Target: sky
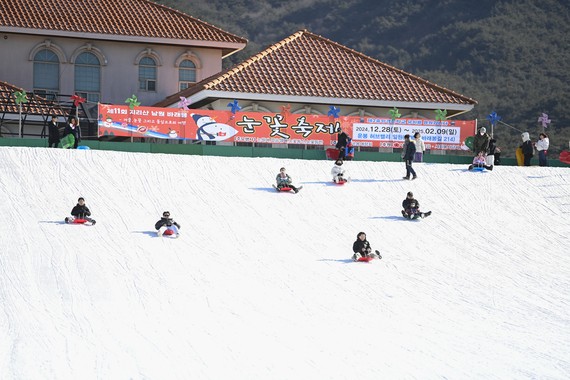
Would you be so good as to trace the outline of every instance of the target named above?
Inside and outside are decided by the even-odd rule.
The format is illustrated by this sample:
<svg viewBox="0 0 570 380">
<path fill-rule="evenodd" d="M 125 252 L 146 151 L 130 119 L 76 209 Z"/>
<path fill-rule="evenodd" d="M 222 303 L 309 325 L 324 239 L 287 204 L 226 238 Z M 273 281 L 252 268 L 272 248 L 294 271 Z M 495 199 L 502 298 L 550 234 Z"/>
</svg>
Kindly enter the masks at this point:
<svg viewBox="0 0 570 380">
<path fill-rule="evenodd" d="M 265 158 L 236 158 L 17 147 L 0 147 L 0 221 L 4 228 L 0 244 L 0 379 L 570 379 L 570 237 L 570 168 L 496 166 L 493 171 L 470 172 L 465 165 L 414 163 L 418 180 L 404 181 L 404 163 L 355 161 L 345 163 L 353 182 L 342 186 L 331 183 L 332 161 Z M 352 245 L 361 230 L 384 258 L 364 264 L 351 261 Z M 63 223 L 80 196 L 84 198 L 97 225 L 68 225 Z M 401 217 L 401 201 L 412 190 L 423 211 L 433 211 L 430 217 L 412 222 Z M 181 225 L 180 238 L 158 237 L 154 225 L 165 210 Z M 285 167 L 296 185 L 304 187 L 299 193 L 276 193 L 272 186 L 281 167 Z"/>
</svg>

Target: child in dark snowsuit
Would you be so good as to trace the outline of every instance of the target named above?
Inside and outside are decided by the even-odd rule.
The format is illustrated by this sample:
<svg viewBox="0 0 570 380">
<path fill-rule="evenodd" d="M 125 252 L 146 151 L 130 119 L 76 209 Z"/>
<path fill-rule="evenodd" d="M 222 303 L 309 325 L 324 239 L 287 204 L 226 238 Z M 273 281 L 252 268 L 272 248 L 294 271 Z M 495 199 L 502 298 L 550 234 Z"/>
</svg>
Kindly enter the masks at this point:
<svg viewBox="0 0 570 380">
<path fill-rule="evenodd" d="M 177 239 L 180 235 L 178 230 L 181 226 L 177 223 L 171 218 L 170 219 L 170 214 L 167 210 L 163 214 L 162 218 L 155 224 L 155 229 L 158 230 L 158 236 L 162 236 L 162 235 L 166 230 L 170 230 L 173 231 Z"/>
<path fill-rule="evenodd" d="M 419 214 L 421 218 L 424 218 L 431 215 L 431 211 L 424 213 L 419 211 L 420 206 L 418 201 L 414 199 L 412 191 L 407 193 L 407 196 L 402 203 L 403 208 L 402 213 L 403 217 L 407 219 L 412 219 L 414 216 Z"/>
<path fill-rule="evenodd" d="M 370 243 L 366 239 L 366 234 L 363 232 L 359 232 L 357 236 L 357 240 L 353 243 L 353 250 L 354 254 L 351 258 L 355 261 L 358 261 L 359 258 L 364 257 L 376 257 L 381 259 L 381 255 L 377 249 L 373 254 L 371 250 Z"/>
<path fill-rule="evenodd" d="M 65 217 L 65 223 L 69 223 L 72 222 L 76 219 L 83 219 L 89 221 L 93 225 L 97 222 L 90 218 L 91 213 L 89 209 L 85 204 L 84 198 L 80 197 L 78 200 L 78 204 L 72 209 L 71 213 L 71 217 Z"/>
</svg>

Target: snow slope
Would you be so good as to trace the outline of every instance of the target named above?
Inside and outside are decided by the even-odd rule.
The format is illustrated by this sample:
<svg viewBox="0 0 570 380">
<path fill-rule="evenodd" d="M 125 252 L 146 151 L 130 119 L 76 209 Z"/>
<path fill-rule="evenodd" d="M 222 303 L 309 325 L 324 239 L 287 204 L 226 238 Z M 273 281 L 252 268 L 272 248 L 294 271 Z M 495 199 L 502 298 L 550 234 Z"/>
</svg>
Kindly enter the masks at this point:
<svg viewBox="0 0 570 380">
<path fill-rule="evenodd" d="M 0 379 L 570 379 L 570 228 L 570 168 L 498 167 L 492 172 L 469 173 L 464 166 L 444 164 L 417 164 L 418 181 L 403 181 L 403 163 L 347 162 L 353 182 L 342 187 L 330 183 L 331 161 L 234 158 L 4 147 L 0 150 L 0 223 L 4 226 L 0 246 Z M 385 258 L 369 263 L 352 263 L 350 250 L 358 232 L 363 230 L 372 244 Z M 98 223 L 94 227 L 67 225 L 62 222 L 82 195 Z M 407 221 L 400 216 L 400 203 L 411 189 L 425 211 L 432 210 L 434 215 L 421 221 Z M 180 239 L 158 238 L 153 225 L 167 209 L 182 227 Z M 285 166 L 297 185 L 305 186 L 299 194 L 277 194 L 271 186 L 280 167 Z"/>
</svg>

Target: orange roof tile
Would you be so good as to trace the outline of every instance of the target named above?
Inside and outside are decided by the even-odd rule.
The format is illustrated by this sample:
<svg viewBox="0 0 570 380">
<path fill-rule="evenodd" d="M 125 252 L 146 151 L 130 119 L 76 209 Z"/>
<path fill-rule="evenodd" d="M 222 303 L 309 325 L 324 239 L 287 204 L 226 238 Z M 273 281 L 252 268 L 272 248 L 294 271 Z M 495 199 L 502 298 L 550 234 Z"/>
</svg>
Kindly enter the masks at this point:
<svg viewBox="0 0 570 380">
<path fill-rule="evenodd" d="M 62 108 L 53 102 L 47 100 L 29 92 L 27 95 L 28 102 L 22 104 L 22 113 L 25 113 L 33 115 L 49 115 L 53 114 L 60 115 L 66 115 L 62 110 Z M 19 106 L 16 102 L 13 93 L 17 91 L 23 92 L 23 89 L 9 84 L 0 80 L 0 113 L 17 114 L 19 113 Z"/>
<path fill-rule="evenodd" d="M 154 105 L 157 106 L 168 106 L 178 101 L 180 96 L 188 97 L 203 90 L 249 93 L 289 96 L 323 97 L 368 100 L 458 104 L 463 105 L 475 105 L 476 101 L 393 67 L 322 37 L 302 30 L 246 60 L 228 69 L 210 77 Z"/>
<path fill-rule="evenodd" d="M 114 35 L 190 40 L 246 44 L 248 40 L 224 31 L 195 18 L 170 8 L 145 0 L 0 0 L 0 26 L 51 30 Z"/>
</svg>

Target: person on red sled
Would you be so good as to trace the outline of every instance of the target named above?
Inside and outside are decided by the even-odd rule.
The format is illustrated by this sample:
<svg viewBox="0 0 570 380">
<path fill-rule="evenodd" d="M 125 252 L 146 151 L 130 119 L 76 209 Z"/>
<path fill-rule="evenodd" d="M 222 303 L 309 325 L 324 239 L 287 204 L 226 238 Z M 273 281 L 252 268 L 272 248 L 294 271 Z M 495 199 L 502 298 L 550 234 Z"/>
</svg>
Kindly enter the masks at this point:
<svg viewBox="0 0 570 380">
<path fill-rule="evenodd" d="M 480 151 L 477 156 L 476 155 L 473 161 L 473 164 L 469 166 L 468 170 L 472 170 L 475 167 L 484 167 L 484 168 L 489 170 L 493 170 L 493 165 L 486 165 L 486 154 L 482 151 Z"/>
<path fill-rule="evenodd" d="M 78 204 L 72 209 L 71 213 L 71 217 L 65 217 L 65 223 L 69 223 L 74 221 L 76 219 L 83 219 L 89 222 L 93 225 L 97 222 L 90 218 L 91 213 L 89 209 L 85 204 L 84 198 L 80 197 L 78 200 Z"/>
<path fill-rule="evenodd" d="M 333 182 L 338 183 L 342 181 L 346 182 L 350 182 L 351 181 L 351 177 L 349 176 L 347 170 L 342 167 L 343 163 L 342 159 L 337 159 L 335 163 L 335 164 L 331 170 L 331 173 L 333 177 Z"/>
<path fill-rule="evenodd" d="M 170 217 L 170 213 L 166 210 L 163 214 L 162 218 L 155 224 L 155 229 L 158 230 L 158 236 L 162 236 L 165 231 L 169 230 L 173 231 L 177 239 L 180 235 L 178 230 L 181 226 L 177 223 L 171 218 Z"/>
<path fill-rule="evenodd" d="M 381 255 L 377 249 L 373 254 L 371 249 L 370 244 L 366 239 L 366 234 L 363 232 L 359 232 L 357 236 L 357 240 L 353 244 L 353 250 L 354 254 L 351 258 L 355 261 L 358 261 L 362 257 L 368 257 L 377 258 L 381 259 Z"/>
<path fill-rule="evenodd" d="M 287 187 L 291 189 L 296 193 L 300 190 L 301 190 L 303 186 L 297 187 L 293 186 L 292 183 L 292 178 L 286 173 L 286 169 L 282 166 L 279 173 L 276 177 L 277 186 L 275 187 L 279 190 L 285 187 Z"/>
<path fill-rule="evenodd" d="M 407 193 L 407 196 L 402 203 L 402 209 L 403 207 L 402 213 L 403 217 L 407 219 L 412 219 L 414 216 L 419 214 L 421 218 L 424 218 L 431 215 L 431 211 L 424 213 L 419 211 L 420 206 L 418 201 L 414 199 L 413 193 L 411 191 Z"/>
</svg>

